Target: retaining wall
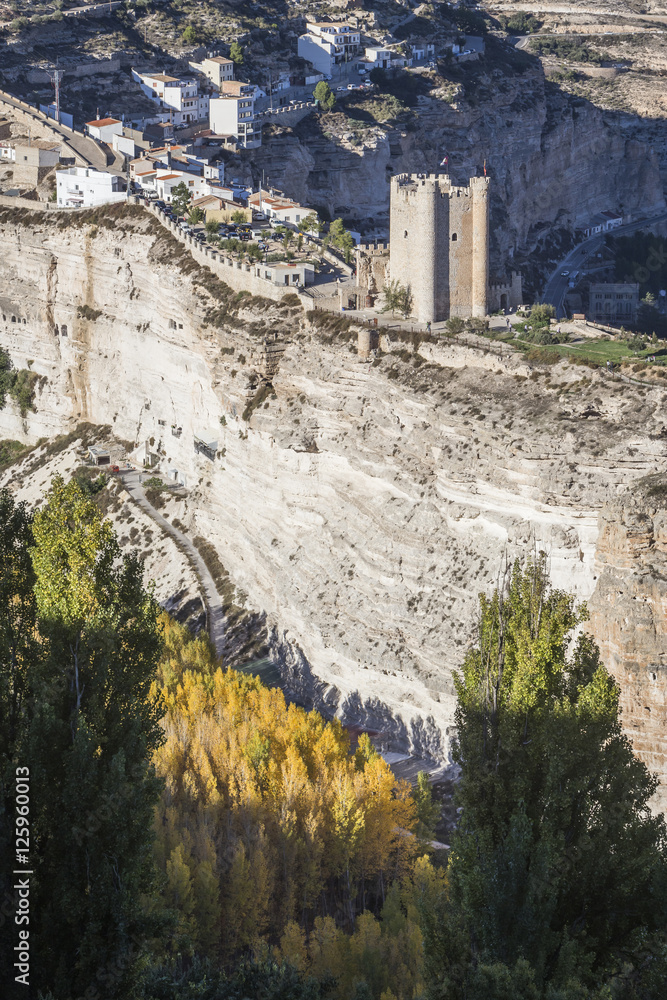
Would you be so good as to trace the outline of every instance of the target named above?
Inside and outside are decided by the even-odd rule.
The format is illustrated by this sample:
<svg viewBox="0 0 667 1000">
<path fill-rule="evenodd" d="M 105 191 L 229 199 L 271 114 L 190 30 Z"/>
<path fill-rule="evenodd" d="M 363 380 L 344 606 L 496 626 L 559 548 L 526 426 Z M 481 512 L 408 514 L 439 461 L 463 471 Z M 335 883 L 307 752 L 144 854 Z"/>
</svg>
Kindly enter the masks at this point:
<svg viewBox="0 0 667 1000">
<path fill-rule="evenodd" d="M 312 308 L 312 298 L 301 289 L 292 286 L 278 285 L 256 273 L 263 266 L 259 264 L 249 264 L 226 256 L 216 251 L 201 246 L 198 241 L 184 232 L 176 223 L 166 219 L 158 209 L 151 205 L 145 205 L 141 199 L 133 197 L 129 200 L 142 205 L 155 216 L 167 230 L 188 248 L 195 260 L 208 267 L 223 281 L 235 291 L 247 291 L 252 294 L 280 301 L 285 294 L 292 293 L 298 295 L 304 309 Z"/>
</svg>

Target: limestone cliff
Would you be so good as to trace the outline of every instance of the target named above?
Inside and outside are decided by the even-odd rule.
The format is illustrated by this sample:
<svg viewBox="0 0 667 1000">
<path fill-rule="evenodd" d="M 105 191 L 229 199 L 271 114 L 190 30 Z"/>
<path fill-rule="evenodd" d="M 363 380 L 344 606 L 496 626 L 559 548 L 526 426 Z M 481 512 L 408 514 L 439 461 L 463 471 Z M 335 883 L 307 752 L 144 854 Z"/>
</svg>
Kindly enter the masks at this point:
<svg viewBox="0 0 667 1000">
<path fill-rule="evenodd" d="M 599 644 L 604 660 L 620 684 L 624 726 L 638 752 L 651 769 L 662 775 L 667 774 L 667 540 L 666 487 L 660 476 L 650 478 L 620 504 L 608 505 L 600 513 L 600 528 L 595 563 L 600 578 L 590 603 L 591 625 Z M 663 785 L 657 797 L 657 804 L 661 810 L 667 809 L 667 788 Z"/>
<path fill-rule="evenodd" d="M 630 635 L 650 604 L 664 629 L 665 579 L 626 544 L 627 529 L 608 504 L 624 502 L 629 486 L 648 475 L 666 472 L 663 380 L 649 386 L 610 382 L 599 372 L 571 364 L 533 370 L 522 360 L 454 346 L 384 342 L 385 352 L 373 366 L 360 365 L 349 334 L 321 315 L 312 321 L 291 304 L 231 298 L 148 216 L 137 211 L 106 226 L 69 215 L 57 223 L 38 213 L 0 213 L 0 342 L 18 366 L 33 360 L 33 371 L 47 378 L 36 399 L 37 411 L 23 419 L 10 402 L 0 413 L 0 436 L 30 441 L 68 429 L 79 419 L 111 425 L 118 440 L 144 445 L 187 484 L 188 497 L 178 508 L 178 518 L 192 534 L 207 537 L 252 608 L 266 613 L 274 656 L 289 684 L 320 705 L 388 732 L 401 744 L 446 754 L 454 704 L 452 677 L 471 635 L 478 591 L 492 589 L 503 561 L 534 547 L 548 551 L 554 583 L 594 602 L 594 632 L 617 666 L 630 661 Z M 631 696 L 657 713 L 667 690 L 654 647 L 639 643 Z M 618 625 L 617 605 L 604 597 L 616 573 L 625 626 Z M 657 728 L 647 736 L 660 769 L 665 742 Z"/>
</svg>

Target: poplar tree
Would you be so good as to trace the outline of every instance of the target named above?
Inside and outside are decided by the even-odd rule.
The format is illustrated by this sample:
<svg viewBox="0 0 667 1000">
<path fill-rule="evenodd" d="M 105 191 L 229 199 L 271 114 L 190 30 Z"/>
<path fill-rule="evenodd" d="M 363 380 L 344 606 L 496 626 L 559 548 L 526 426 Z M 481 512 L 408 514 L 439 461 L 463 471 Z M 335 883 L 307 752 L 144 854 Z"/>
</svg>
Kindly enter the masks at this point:
<svg viewBox="0 0 667 1000">
<path fill-rule="evenodd" d="M 619 691 L 590 636 L 578 631 L 588 614 L 568 593 L 550 588 L 545 557 L 541 555 L 523 568 L 517 563 L 490 599 L 481 596 L 478 636 L 456 680 L 457 695 L 455 759 L 462 771 L 455 799 L 461 810 L 459 829 L 453 839 L 447 890 L 436 915 L 428 915 L 428 968 L 432 997 L 580 997 L 606 996 L 607 982 L 621 973 L 628 979 L 622 995 L 630 997 L 631 981 L 654 973 L 667 928 L 666 833 L 662 816 L 652 816 L 648 805 L 658 783 L 634 754 L 619 722 Z"/>
<path fill-rule="evenodd" d="M 159 608 L 142 584 L 142 565 L 136 557 L 121 557 L 112 527 L 76 483 L 55 478 L 43 508 L 34 516 L 32 557 L 40 655 L 30 665 L 31 703 L 25 744 L 31 775 L 35 881 L 31 930 L 35 959 L 32 982 L 41 990 L 52 989 L 57 996 L 132 997 L 138 988 L 137 968 L 153 926 L 146 903 L 153 886 L 152 821 L 160 786 L 151 759 L 161 742 L 160 703 L 149 691 L 160 650 Z"/>
</svg>

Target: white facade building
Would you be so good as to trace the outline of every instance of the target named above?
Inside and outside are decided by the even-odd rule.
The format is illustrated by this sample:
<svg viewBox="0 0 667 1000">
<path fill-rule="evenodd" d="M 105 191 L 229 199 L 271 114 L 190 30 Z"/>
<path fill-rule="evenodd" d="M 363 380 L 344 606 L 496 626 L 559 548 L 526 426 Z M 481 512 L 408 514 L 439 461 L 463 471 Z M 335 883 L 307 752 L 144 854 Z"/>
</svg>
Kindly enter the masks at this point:
<svg viewBox="0 0 667 1000">
<path fill-rule="evenodd" d="M 248 200 L 248 204 L 255 212 L 260 212 L 269 219 L 282 224 L 286 224 L 291 227 L 296 227 L 309 215 L 313 214 L 313 210 L 282 196 L 262 190 L 251 195 Z"/>
<path fill-rule="evenodd" d="M 234 80 L 234 64 L 232 60 L 219 56 L 205 58 L 201 64 L 201 70 L 214 85 L 219 89 L 223 82 Z"/>
<path fill-rule="evenodd" d="M 326 22 L 307 24 L 307 33 L 298 38 L 298 55 L 310 62 L 318 72 L 331 76 L 336 66 L 348 61 L 358 50 L 360 43 L 360 32 L 349 25 Z"/>
<path fill-rule="evenodd" d="M 391 62 L 392 54 L 390 49 L 378 46 L 365 47 L 365 61 L 371 64 L 371 68 L 388 68 Z"/>
<path fill-rule="evenodd" d="M 57 202 L 58 207 L 90 207 L 126 200 L 125 182 L 122 177 L 103 171 L 97 171 L 91 168 L 79 167 L 73 167 L 56 172 Z"/>
<path fill-rule="evenodd" d="M 86 123 L 86 130 L 90 136 L 102 142 L 111 143 L 115 135 L 122 135 L 123 129 L 122 121 L 114 118 L 105 118 Z"/>
<path fill-rule="evenodd" d="M 231 135 L 236 137 L 240 146 L 244 148 L 255 148 L 261 146 L 261 124 L 255 119 L 254 106 L 254 86 L 239 84 L 238 89 L 238 96 L 228 93 L 218 98 L 213 98 L 210 102 L 210 128 L 217 135 Z"/>
<path fill-rule="evenodd" d="M 208 117 L 209 109 L 209 96 L 199 94 L 198 84 L 194 80 L 186 81 L 163 74 L 152 75 L 139 73 L 133 69 L 132 74 L 135 81 L 139 82 L 144 93 L 162 107 L 170 109 L 170 118 L 174 125 L 185 124 L 202 120 Z"/>
</svg>

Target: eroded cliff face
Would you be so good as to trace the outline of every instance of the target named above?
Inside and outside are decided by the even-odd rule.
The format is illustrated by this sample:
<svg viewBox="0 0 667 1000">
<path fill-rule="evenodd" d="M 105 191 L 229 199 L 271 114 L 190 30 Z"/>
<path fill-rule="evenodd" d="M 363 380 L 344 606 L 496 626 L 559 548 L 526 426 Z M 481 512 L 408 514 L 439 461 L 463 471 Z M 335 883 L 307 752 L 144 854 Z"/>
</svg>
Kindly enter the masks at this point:
<svg viewBox="0 0 667 1000">
<path fill-rule="evenodd" d="M 663 507 L 657 506 L 656 494 L 641 488 L 625 499 L 625 503 L 606 506 L 600 514 L 600 530 L 595 559 L 599 577 L 595 591 L 589 603 L 591 626 L 600 646 L 603 659 L 621 687 L 622 722 L 638 753 L 652 770 L 663 776 L 663 784 L 656 796 L 656 805 L 661 810 L 667 810 L 667 787 L 664 783 L 667 767 L 667 512 L 665 505 L 667 490 L 664 482 L 658 484 L 657 492 L 663 503 Z"/>
<path fill-rule="evenodd" d="M 187 482 L 188 500 L 179 502 L 178 517 L 190 532 L 207 538 L 252 608 L 266 613 L 274 656 L 289 684 L 312 702 L 391 734 L 397 743 L 446 755 L 454 707 L 452 672 L 460 664 L 473 628 L 478 592 L 492 590 L 504 561 L 534 548 L 548 551 L 553 581 L 587 600 L 595 594 L 594 634 L 604 643 L 617 627 L 615 606 L 595 593 L 609 577 L 598 525 L 601 509 L 624 496 L 633 481 L 667 469 L 663 388 L 614 383 L 585 367 L 565 365 L 533 371 L 522 361 L 455 346 L 390 344 L 375 366 L 360 365 L 347 334 L 337 335 L 312 325 L 298 308 L 251 300 L 227 314 L 219 311 L 210 277 L 145 214 L 119 222 L 112 229 L 71 221 L 62 229 L 39 213 L 10 218 L 0 215 L 0 343 L 22 367 L 32 358 L 34 371 L 48 378 L 36 400 L 37 411 L 23 420 L 10 403 L 0 414 L 0 436 L 32 440 L 69 429 L 79 419 L 107 424 L 131 446 L 145 442 L 161 457 L 163 471 L 176 470 Z M 649 705 L 659 705 L 666 691 L 663 673 L 645 680 L 656 657 L 639 647 L 638 684 Z M 268 349 L 283 349 L 280 364 L 261 403 L 249 388 L 267 368 Z M 664 617 L 664 590 L 658 574 L 645 590 L 637 568 L 636 586 Z M 195 449 L 195 438 L 216 443 L 213 458 Z"/>
<path fill-rule="evenodd" d="M 552 226 L 574 227 L 586 224 L 594 214 L 611 208 L 627 214 L 647 213 L 665 206 L 659 159 L 651 146 L 636 139 L 643 123 L 629 114 L 622 123 L 585 100 L 571 97 L 545 78 L 538 61 L 521 75 L 506 71 L 500 59 L 474 70 L 478 75 L 468 97 L 451 105 L 434 95 L 419 98 L 412 127 L 386 128 L 358 146 L 326 136 L 333 126 L 311 116 L 290 132 L 274 137 L 252 156 L 256 172 L 267 171 L 273 182 L 307 205 L 326 205 L 332 216 L 346 214 L 361 221 L 389 211 L 389 178 L 393 172 L 436 172 L 446 153 L 453 179 L 460 184 L 482 171 L 485 160 L 492 180 L 493 251 L 497 266 L 506 263 L 514 252 L 528 249 Z M 351 125 L 337 129 L 345 135 Z"/>
</svg>

